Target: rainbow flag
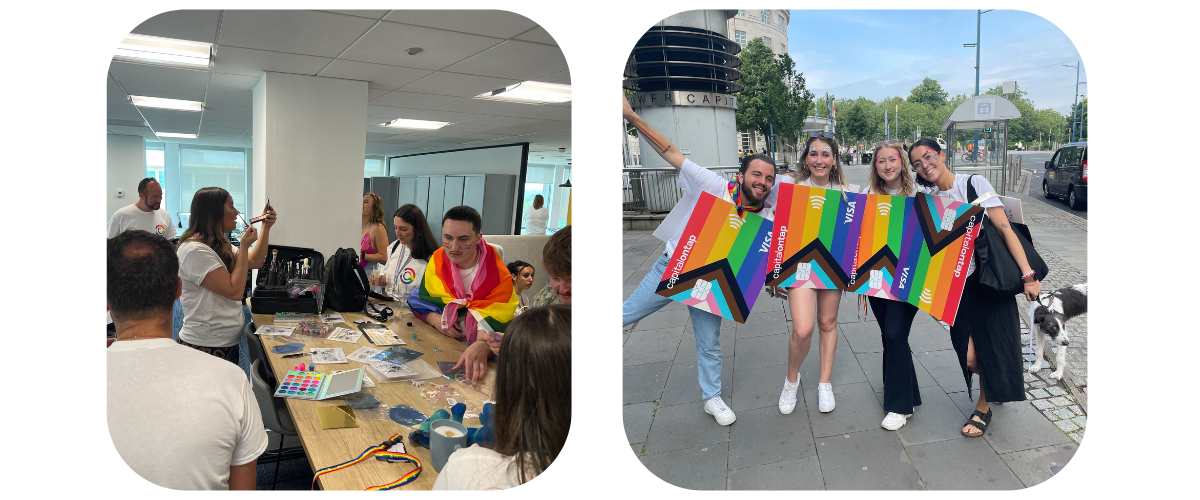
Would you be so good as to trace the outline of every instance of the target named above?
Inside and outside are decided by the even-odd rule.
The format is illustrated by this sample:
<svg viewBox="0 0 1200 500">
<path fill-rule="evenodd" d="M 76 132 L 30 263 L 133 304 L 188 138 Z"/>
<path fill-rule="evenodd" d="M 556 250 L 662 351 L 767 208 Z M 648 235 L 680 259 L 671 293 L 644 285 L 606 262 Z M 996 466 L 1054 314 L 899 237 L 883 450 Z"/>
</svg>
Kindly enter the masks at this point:
<svg viewBox="0 0 1200 500">
<path fill-rule="evenodd" d="M 762 289 L 766 269 L 772 222 L 755 213 L 747 212 L 745 218 L 739 217 L 735 205 L 706 192 L 701 194 L 686 225 L 656 292 L 661 295 L 695 308 L 739 322 L 744 323 Z"/>
<path fill-rule="evenodd" d="M 907 202 L 891 288 L 891 294 L 895 299 L 913 304 L 938 319 L 952 325 L 955 321 L 970 262 L 973 258 L 974 242 L 981 229 L 983 207 L 927 194 L 918 194 Z M 889 221 L 889 238 L 894 227 Z M 896 248 L 890 243 L 890 237 L 888 248 Z"/>
<path fill-rule="evenodd" d="M 780 184 L 774 220 L 769 270 L 765 279 L 767 285 L 821 289 L 846 289 L 857 266 L 855 260 L 863 211 L 855 209 L 866 203 L 866 195 L 793 184 Z"/>
<path fill-rule="evenodd" d="M 443 314 L 443 323 L 453 324 L 462 308 L 469 314 L 465 323 L 465 332 L 469 343 L 474 342 L 477 330 L 481 329 L 491 333 L 503 333 L 512 319 L 519 302 L 512 283 L 511 275 L 497 253 L 482 238 L 478 244 L 480 265 L 469 291 L 463 286 L 457 267 L 447 257 L 443 248 L 437 249 L 430 258 L 419 287 L 410 296 L 408 303 L 414 312 Z"/>
</svg>

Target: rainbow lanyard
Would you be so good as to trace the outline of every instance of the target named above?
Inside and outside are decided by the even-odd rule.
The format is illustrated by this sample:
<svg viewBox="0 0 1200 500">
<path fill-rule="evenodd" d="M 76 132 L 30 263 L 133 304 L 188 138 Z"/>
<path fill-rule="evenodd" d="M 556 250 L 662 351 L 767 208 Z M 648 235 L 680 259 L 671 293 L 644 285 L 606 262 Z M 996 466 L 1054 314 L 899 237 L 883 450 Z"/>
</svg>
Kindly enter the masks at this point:
<svg viewBox="0 0 1200 500">
<path fill-rule="evenodd" d="M 420 475 L 422 468 L 421 461 L 414 456 L 404 453 L 386 451 L 388 448 L 401 441 L 401 434 L 395 434 L 389 439 L 379 445 L 369 448 L 353 460 L 318 470 L 314 473 L 313 484 L 314 490 L 317 479 L 324 474 L 344 469 L 361 462 L 373 455 L 381 459 L 386 459 L 390 462 L 397 461 L 412 463 L 416 468 L 405 474 L 395 481 L 381 485 L 368 487 L 363 491 L 378 491 L 394 489 L 412 482 Z"/>
<path fill-rule="evenodd" d="M 736 178 L 729 182 L 728 187 L 730 196 L 736 206 L 739 217 L 745 218 L 744 211 L 748 211 L 756 213 L 761 211 L 763 207 L 762 201 L 754 205 L 747 205 L 743 206 L 740 201 L 740 184 Z"/>
</svg>

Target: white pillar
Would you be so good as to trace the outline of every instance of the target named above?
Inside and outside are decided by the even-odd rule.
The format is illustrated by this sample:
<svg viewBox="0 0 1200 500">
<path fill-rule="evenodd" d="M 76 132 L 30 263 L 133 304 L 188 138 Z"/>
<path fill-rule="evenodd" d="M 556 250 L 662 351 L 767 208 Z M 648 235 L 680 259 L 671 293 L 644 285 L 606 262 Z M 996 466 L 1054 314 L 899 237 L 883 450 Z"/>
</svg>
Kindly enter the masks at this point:
<svg viewBox="0 0 1200 500">
<path fill-rule="evenodd" d="M 102 228 L 106 228 L 108 221 L 117 210 L 138 201 L 137 185 L 146 175 L 144 138 L 139 136 L 113 135 L 109 134 L 107 138 L 107 184 L 106 189 L 107 213 Z M 122 198 L 117 198 L 117 190 L 122 192 Z"/>
<path fill-rule="evenodd" d="M 253 91 L 252 192 L 249 211 L 258 214 L 268 197 L 279 215 L 279 221 L 272 230 L 270 244 L 314 248 L 329 259 L 339 246 L 359 249 L 365 144 L 367 82 L 267 72 L 262 76 Z"/>
</svg>

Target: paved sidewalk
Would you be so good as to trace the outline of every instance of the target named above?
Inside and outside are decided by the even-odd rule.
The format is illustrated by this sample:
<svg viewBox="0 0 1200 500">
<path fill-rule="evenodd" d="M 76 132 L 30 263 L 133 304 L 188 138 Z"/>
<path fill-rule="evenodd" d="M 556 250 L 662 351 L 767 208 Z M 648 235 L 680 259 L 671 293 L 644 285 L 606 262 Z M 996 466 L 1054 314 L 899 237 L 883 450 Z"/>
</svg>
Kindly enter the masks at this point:
<svg viewBox="0 0 1200 500">
<path fill-rule="evenodd" d="M 802 400 L 791 415 L 780 415 L 777 404 L 786 368 L 786 339 L 792 329 L 790 313 L 782 300 L 761 295 L 747 324 L 723 321 L 720 340 L 723 350 L 722 395 L 737 414 L 737 422 L 722 428 L 703 410 L 695 363 L 695 343 L 685 305 L 673 303 L 623 332 L 624 426 L 632 450 L 649 470 L 667 482 L 692 489 L 1019 489 L 1041 483 L 1072 458 L 1086 426 L 1086 373 L 1086 316 L 1069 324 L 1072 342 L 1068 357 L 1070 377 L 1066 384 L 1046 379 L 1049 369 L 1026 375 L 1027 401 L 993 405 L 994 419 L 983 439 L 965 438 L 958 433 L 975 405 L 968 398 L 946 326 L 922 311 L 915 319 L 910 339 L 923 403 L 898 433 L 882 429 L 882 343 L 872 313 L 861 321 L 855 316 L 856 296 L 846 296 L 839 310 L 838 346 L 832 374 L 837 408 L 826 415 L 816 410 L 816 385 L 819 368 L 816 337 L 800 371 Z M 1032 198 L 1025 203 L 1026 220 L 1041 253 L 1053 270 L 1045 285 L 1056 288 L 1086 280 L 1086 221 Z M 644 229 L 624 232 L 623 294 L 628 297 L 666 246 Z M 1027 303 L 1019 298 L 1019 307 L 1027 311 Z"/>
</svg>

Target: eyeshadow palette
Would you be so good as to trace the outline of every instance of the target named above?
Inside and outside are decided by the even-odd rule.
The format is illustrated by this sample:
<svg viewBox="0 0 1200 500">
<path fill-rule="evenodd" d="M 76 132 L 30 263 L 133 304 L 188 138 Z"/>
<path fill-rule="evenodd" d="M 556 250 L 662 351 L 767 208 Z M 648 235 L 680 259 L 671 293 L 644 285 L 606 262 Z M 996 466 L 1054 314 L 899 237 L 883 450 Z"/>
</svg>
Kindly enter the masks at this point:
<svg viewBox="0 0 1200 500">
<path fill-rule="evenodd" d="M 289 371 L 283 379 L 274 394 L 275 396 L 302 399 L 320 400 L 360 391 L 365 370 L 359 369 L 331 374 L 303 371 Z"/>
</svg>

